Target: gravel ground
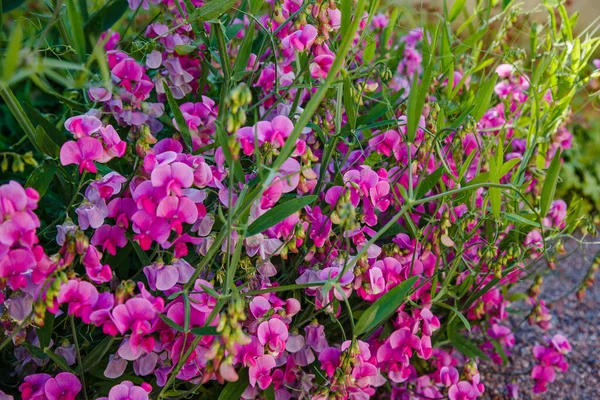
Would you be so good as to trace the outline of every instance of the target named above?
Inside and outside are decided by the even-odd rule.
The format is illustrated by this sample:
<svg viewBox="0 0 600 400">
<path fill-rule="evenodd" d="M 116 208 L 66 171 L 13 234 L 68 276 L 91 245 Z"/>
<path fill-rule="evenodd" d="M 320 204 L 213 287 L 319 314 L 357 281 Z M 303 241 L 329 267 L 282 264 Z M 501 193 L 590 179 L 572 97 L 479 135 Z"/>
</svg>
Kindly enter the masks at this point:
<svg viewBox="0 0 600 400">
<path fill-rule="evenodd" d="M 600 244 L 588 244 L 581 247 L 574 241 L 565 244 L 568 255 L 557 261 L 556 269 L 544 276 L 544 284 L 541 298 L 545 300 L 552 315 L 552 326 L 546 333 L 539 327 L 531 327 L 525 322 L 520 329 L 515 327 L 524 319 L 522 315 L 512 320 L 515 333 L 516 345 L 506 366 L 480 368 L 486 385 L 486 399 L 507 399 L 506 383 L 518 383 L 520 387 L 520 399 L 570 399 L 585 400 L 600 399 L 600 285 L 589 288 L 582 303 L 577 300 L 574 290 L 583 279 L 587 272 L 596 253 L 600 251 Z M 548 385 L 548 391 L 540 395 L 531 395 L 533 383 L 530 374 L 534 360 L 532 350 L 534 345 L 543 341 L 545 335 L 552 336 L 557 333 L 561 333 L 569 339 L 574 350 L 566 357 L 570 365 L 568 371 L 564 373 L 557 372 L 555 382 Z"/>
</svg>

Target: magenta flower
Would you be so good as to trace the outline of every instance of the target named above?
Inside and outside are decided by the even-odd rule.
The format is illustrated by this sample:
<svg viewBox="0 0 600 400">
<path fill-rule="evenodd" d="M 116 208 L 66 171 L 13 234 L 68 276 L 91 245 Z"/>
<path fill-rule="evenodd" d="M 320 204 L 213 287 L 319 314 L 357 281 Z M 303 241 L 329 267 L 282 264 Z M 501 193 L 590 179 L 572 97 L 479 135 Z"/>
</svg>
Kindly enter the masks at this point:
<svg viewBox="0 0 600 400">
<path fill-rule="evenodd" d="M 274 358 L 270 355 L 263 355 L 256 358 L 256 362 L 255 365 L 251 365 L 249 369 L 249 380 L 250 384 L 254 387 L 258 382 L 258 387 L 263 390 L 267 389 L 270 385 L 272 381 L 271 370 L 276 367 L 276 363 Z"/>
<path fill-rule="evenodd" d="M 71 133 L 78 139 L 90 136 L 94 133 L 101 129 L 102 123 L 99 119 L 93 116 L 89 115 L 83 115 L 79 116 L 72 117 L 66 120 L 64 124 L 65 128 Z"/>
<path fill-rule="evenodd" d="M 99 140 L 91 137 L 83 137 L 76 141 L 68 141 L 61 147 L 60 154 L 60 160 L 62 165 L 79 164 L 79 168 L 80 174 L 85 170 L 95 174 L 98 170 L 93 162 L 102 159 L 103 148 Z"/>
<path fill-rule="evenodd" d="M 168 196 L 160 201 L 156 210 L 156 215 L 171 221 L 170 225 L 171 229 L 174 229 L 178 234 L 182 234 L 182 223 L 192 224 L 195 223 L 198 218 L 198 210 L 195 203 L 187 197 Z"/>
<path fill-rule="evenodd" d="M 146 338 L 146 334 L 150 333 L 152 327 L 151 323 L 156 316 L 156 310 L 150 301 L 142 297 L 130 298 L 125 304 L 118 305 L 113 309 L 112 313 L 115 324 L 120 333 L 124 334 L 131 328 L 131 335 L 129 340 L 129 344 L 133 353 L 139 354 L 141 346 L 146 352 L 150 352 L 154 346 L 154 338 L 150 336 Z"/>
<path fill-rule="evenodd" d="M 179 162 L 175 162 L 168 165 L 159 165 L 152 171 L 151 180 L 154 187 L 163 187 L 166 191 L 167 195 L 171 193 L 178 196 L 182 195 L 182 189 L 190 187 L 193 184 L 194 180 L 193 170 L 186 164 Z"/>
<path fill-rule="evenodd" d="M 128 381 L 124 381 L 119 384 L 112 387 L 109 393 L 108 397 L 102 397 L 97 400 L 149 400 L 148 392 L 144 388 L 139 386 L 135 386 L 132 382 Z"/>
<path fill-rule="evenodd" d="M 95 286 L 88 282 L 77 280 L 70 280 L 67 284 L 62 286 L 59 292 L 57 300 L 59 304 L 68 304 L 68 314 L 80 317 L 85 323 L 89 324 L 91 321 L 90 316 L 99 298 L 99 294 Z"/>
<path fill-rule="evenodd" d="M 267 347 L 267 350 L 275 356 L 279 355 L 285 348 L 286 341 L 288 337 L 288 328 L 280 319 L 271 319 L 263 322 L 258 327 L 257 336 L 261 344 Z"/>
<path fill-rule="evenodd" d="M 126 148 L 126 142 L 121 140 L 119 135 L 111 125 L 107 125 L 106 127 L 100 129 L 100 137 L 102 138 L 103 146 L 103 151 L 101 157 L 96 161 L 103 163 L 105 163 L 116 157 L 121 157 L 125 154 Z"/>
<path fill-rule="evenodd" d="M 165 291 L 171 289 L 180 279 L 180 273 L 177 267 L 173 265 L 165 265 L 163 262 L 144 267 L 143 271 L 147 278 L 149 287 L 153 290 Z"/>
<path fill-rule="evenodd" d="M 24 382 L 19 387 L 19 391 L 21 392 L 21 396 L 23 400 L 42 400 L 46 399 L 45 389 L 45 385 L 48 380 L 52 378 L 50 375 L 42 373 L 37 374 L 32 374 L 24 378 Z"/>
<path fill-rule="evenodd" d="M 322 54 L 315 57 L 313 61 L 309 67 L 310 73 L 312 78 L 317 79 L 324 79 L 329 72 L 334 61 L 335 57 L 329 54 Z"/>
<path fill-rule="evenodd" d="M 94 228 L 99 228 L 103 223 L 108 214 L 108 211 L 105 199 L 101 197 L 99 191 L 90 185 L 86 190 L 86 199 L 76 210 L 78 217 L 78 225 L 84 230 L 90 227 Z"/>
<path fill-rule="evenodd" d="M 74 374 L 66 372 L 58 373 L 55 378 L 50 378 L 45 384 L 45 393 L 48 400 L 76 400 L 78 394 L 81 390 L 82 386 L 78 378 Z"/>
<path fill-rule="evenodd" d="M 282 46 L 285 48 L 291 48 L 301 52 L 308 49 L 312 46 L 315 41 L 317 37 L 317 29 L 313 25 L 307 24 L 301 29 L 294 32 L 282 40 Z"/>
<path fill-rule="evenodd" d="M 106 224 L 99 227 L 94 233 L 91 240 L 91 243 L 96 246 L 101 246 L 103 251 L 107 251 L 111 255 L 116 256 L 116 247 L 123 248 L 127 244 L 127 240 L 124 229 L 119 226 L 111 226 Z"/>
<path fill-rule="evenodd" d="M 18 290 L 26 286 L 26 279 L 23 273 L 31 269 L 36 265 L 36 261 L 31 251 L 24 249 L 14 249 L 9 251 L 0 257 L 0 278 L 7 279 L 10 286 L 13 290 Z"/>
<path fill-rule="evenodd" d="M 145 211 L 139 211 L 132 216 L 133 230 L 136 234 L 133 240 L 137 240 L 143 250 L 147 250 L 151 247 L 152 241 L 156 241 L 157 243 L 162 244 L 166 242 L 170 234 L 170 228 L 168 223 L 164 218 L 153 217 Z"/>
<path fill-rule="evenodd" d="M 450 400 L 472 400 L 478 397 L 477 392 L 473 388 L 470 382 L 466 381 L 461 381 L 456 384 L 452 385 L 448 391 L 448 396 Z"/>
</svg>

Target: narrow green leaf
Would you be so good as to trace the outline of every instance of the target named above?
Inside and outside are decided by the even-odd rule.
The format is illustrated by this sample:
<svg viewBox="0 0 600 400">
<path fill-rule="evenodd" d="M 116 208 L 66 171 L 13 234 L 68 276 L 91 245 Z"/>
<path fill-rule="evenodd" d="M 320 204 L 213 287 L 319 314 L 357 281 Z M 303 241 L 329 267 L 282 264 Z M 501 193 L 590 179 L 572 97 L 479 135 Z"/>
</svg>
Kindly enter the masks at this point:
<svg viewBox="0 0 600 400">
<path fill-rule="evenodd" d="M 87 22 L 86 22 L 84 27 L 86 32 L 92 32 L 97 34 L 101 32 L 109 29 L 116 23 L 117 23 L 129 8 L 128 1 L 126 0 L 114 0 L 113 2 L 107 3 L 97 11 L 92 14 Z"/>
<path fill-rule="evenodd" d="M 250 10 L 252 14 L 257 14 L 261 9 L 264 3 L 264 0 L 250 0 Z"/>
<path fill-rule="evenodd" d="M 275 395 L 274 384 L 271 384 L 264 392 L 265 400 L 274 400 L 276 399 Z"/>
<path fill-rule="evenodd" d="M 471 330 L 471 326 L 469 322 L 465 316 L 459 311 L 454 307 L 445 303 L 439 302 L 435 302 L 434 304 L 442 307 L 452 311 L 455 315 L 457 315 L 463 324 L 465 328 L 469 331 Z M 453 327 L 455 330 L 455 325 Z"/>
<path fill-rule="evenodd" d="M 237 76 L 242 77 L 244 76 L 240 73 L 244 71 L 248 64 L 252 50 L 253 41 L 254 41 L 255 22 L 253 19 L 248 28 L 245 32 L 245 36 L 237 54 L 233 68 L 233 76 L 236 77 Z"/>
<path fill-rule="evenodd" d="M 47 356 L 59 366 L 63 371 L 73 373 L 73 371 L 68 365 L 66 360 L 61 356 L 55 353 L 52 350 L 48 349 L 43 352 L 47 355 Z"/>
<path fill-rule="evenodd" d="M 356 130 L 356 120 L 357 116 L 356 103 L 353 94 L 354 93 L 352 81 L 348 78 L 345 78 L 343 84 L 343 97 L 344 107 L 346 112 L 348 124 L 349 124 L 352 130 Z"/>
<path fill-rule="evenodd" d="M 180 55 L 186 55 L 198 50 L 198 47 L 193 45 L 194 44 L 179 44 L 181 45 L 176 45 L 174 49 L 177 54 Z"/>
<path fill-rule="evenodd" d="M 44 196 L 50 184 L 56 173 L 57 167 L 56 162 L 50 160 L 46 160 L 35 169 L 27 180 L 25 186 L 30 187 L 36 190 L 41 198 Z"/>
<path fill-rule="evenodd" d="M 540 213 L 542 218 L 546 216 L 550 208 L 551 204 L 554 199 L 561 165 L 561 153 L 559 149 L 554 156 L 546 172 L 546 176 L 544 184 L 542 189 L 540 203 Z"/>
<path fill-rule="evenodd" d="M 381 297 L 366 310 L 361 316 L 355 326 L 355 334 L 358 336 L 375 328 L 388 319 L 402 304 L 406 299 L 409 292 L 419 277 L 413 276 L 390 290 Z"/>
<path fill-rule="evenodd" d="M 176 330 L 179 332 L 185 332 L 185 329 L 170 318 L 163 314 L 159 314 L 160 319 L 167 324 L 167 325 Z"/>
<path fill-rule="evenodd" d="M 83 361 L 83 369 L 85 373 L 90 370 L 96 366 L 110 350 L 112 345 L 117 339 L 111 336 L 107 336 L 95 346 L 91 352 L 89 352 Z"/>
<path fill-rule="evenodd" d="M 35 126 L 40 125 L 55 144 L 56 143 L 59 147 L 67 141 L 66 137 L 61 132 L 58 128 L 51 123 L 35 108 L 28 103 L 24 103 L 24 108 L 27 114 L 32 122 Z"/>
<path fill-rule="evenodd" d="M 224 387 L 219 396 L 217 400 L 223 400 L 240 399 L 243 392 L 245 391 L 249 384 L 248 370 L 245 368 L 239 372 L 238 376 L 238 380 L 234 382 L 230 382 Z"/>
<path fill-rule="evenodd" d="M 341 0 L 341 20 L 340 33 L 341 37 L 345 37 L 346 34 L 350 25 L 352 15 L 352 11 L 353 1 L 351 0 Z"/>
<path fill-rule="evenodd" d="M 209 327 L 205 327 L 193 328 L 190 332 L 196 335 L 203 336 L 216 336 L 220 335 L 219 331 L 218 333 L 216 327 L 210 326 Z"/>
<path fill-rule="evenodd" d="M 485 81 L 478 90 L 474 102 L 474 107 L 471 114 L 475 121 L 479 121 L 483 116 L 488 109 L 490 104 L 498 76 L 495 74 L 490 78 L 485 80 Z"/>
<path fill-rule="evenodd" d="M 450 341 L 456 348 L 459 351 L 469 358 L 474 359 L 476 356 L 487 361 L 492 361 L 478 346 L 468 339 L 460 335 L 455 333 L 449 336 Z"/>
<path fill-rule="evenodd" d="M 502 0 L 502 9 L 503 11 L 511 4 L 512 0 Z"/>
<path fill-rule="evenodd" d="M 190 131 L 186 121 L 180 109 L 178 104 L 174 98 L 170 89 L 165 81 L 163 83 L 163 87 L 170 107 L 176 122 L 179 130 L 187 147 L 191 151 L 192 149 L 192 140 Z"/>
<path fill-rule="evenodd" d="M 47 312 L 44 319 L 44 325 L 37 329 L 37 333 L 39 340 L 40 348 L 45 349 L 50 345 L 51 340 L 51 336 L 54 326 L 55 317 L 52 313 Z"/>
<path fill-rule="evenodd" d="M 449 17 L 448 17 L 450 21 L 454 21 L 460 14 L 464 8 L 466 3 L 466 0 L 454 0 L 453 3 L 449 13 Z"/>
<path fill-rule="evenodd" d="M 489 188 L 488 191 L 489 196 L 493 215 L 497 218 L 500 216 L 501 206 L 501 193 L 499 188 Z M 498 172 L 499 174 L 497 163 L 495 157 L 491 157 L 489 161 L 490 161 L 490 181 L 493 183 L 499 183 Z"/>
<path fill-rule="evenodd" d="M 530 219 L 517 214 L 509 213 L 504 213 L 504 218 L 510 221 L 527 225 L 534 226 L 532 227 L 540 228 L 540 224 L 536 221 L 534 221 Z"/>
<path fill-rule="evenodd" d="M 215 121 L 216 129 L 216 135 L 217 141 L 223 152 L 225 158 L 228 165 L 233 171 L 234 175 L 238 182 L 244 182 L 245 180 L 242 164 L 238 160 L 234 160 L 232 154 L 230 150 L 230 146 L 229 142 L 230 138 L 227 134 L 221 122 L 217 120 Z"/>
<path fill-rule="evenodd" d="M 50 138 L 46 132 L 43 127 L 38 125 L 35 131 L 35 140 L 42 153 L 52 158 L 56 158 L 59 156 L 60 150 L 59 146 Z"/>
<path fill-rule="evenodd" d="M 443 173 L 444 169 L 443 167 L 440 167 L 431 174 L 426 176 L 419 184 L 416 195 L 416 199 L 419 199 L 425 196 L 425 194 L 431 190 L 437 184 Z"/>
<path fill-rule="evenodd" d="M 86 44 L 85 37 L 83 29 L 82 21 L 82 17 L 75 3 L 75 0 L 66 0 L 68 18 L 71 29 L 70 33 L 72 38 L 75 49 L 79 60 L 82 62 L 86 59 Z"/>
<path fill-rule="evenodd" d="M 276 206 L 271 209 L 257 219 L 248 227 L 246 236 L 252 236 L 262 232 L 280 222 L 309 204 L 315 201 L 317 197 L 316 195 L 311 195 L 309 196 L 305 196 L 291 200 Z"/>
<path fill-rule="evenodd" d="M 519 158 L 513 158 L 503 163 L 500 169 L 499 176 L 500 180 L 502 178 L 509 173 L 511 169 L 521 161 Z"/>
<path fill-rule="evenodd" d="M 371 62 L 375 56 L 375 53 L 377 48 L 376 41 L 374 40 L 368 40 L 368 42 L 363 53 L 363 60 L 365 64 L 367 64 Z"/>
<path fill-rule="evenodd" d="M 23 38 L 23 32 L 22 23 L 18 21 L 12 30 L 7 48 L 3 60 L 3 79 L 6 83 L 9 81 L 15 71 L 19 61 L 19 55 Z"/>
<path fill-rule="evenodd" d="M 191 21 L 198 21 L 203 22 L 216 19 L 233 7 L 237 2 L 239 0 L 212 0 L 203 6 L 195 10 L 192 14 L 190 18 Z"/>
</svg>

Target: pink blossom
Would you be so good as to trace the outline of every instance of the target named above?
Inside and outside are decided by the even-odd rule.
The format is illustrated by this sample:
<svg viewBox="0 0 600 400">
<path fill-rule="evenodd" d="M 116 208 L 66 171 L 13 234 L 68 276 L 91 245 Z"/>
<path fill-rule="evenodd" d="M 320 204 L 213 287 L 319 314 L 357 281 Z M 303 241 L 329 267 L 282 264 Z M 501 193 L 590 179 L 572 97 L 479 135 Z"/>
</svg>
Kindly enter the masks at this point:
<svg viewBox="0 0 600 400">
<path fill-rule="evenodd" d="M 111 226 L 105 224 L 98 228 L 94 233 L 91 240 L 92 245 L 102 246 L 102 250 L 107 252 L 115 257 L 117 247 L 122 248 L 127 244 L 127 240 L 124 229 L 119 226 Z"/>
<path fill-rule="evenodd" d="M 102 126 L 102 122 L 97 118 L 93 116 L 89 115 L 78 116 L 72 117 L 66 120 L 64 124 L 65 128 L 77 139 L 90 136 L 94 133 L 99 131 Z"/>
<path fill-rule="evenodd" d="M 67 284 L 61 287 L 57 299 L 59 304 L 68 304 L 68 314 L 82 318 L 83 322 L 89 324 L 91 321 L 90 316 L 99 298 L 99 294 L 95 286 L 86 281 L 74 280 L 70 280 Z"/>
<path fill-rule="evenodd" d="M 19 386 L 19 390 L 21 394 L 23 400 L 43 400 L 47 398 L 45 392 L 45 385 L 48 380 L 52 378 L 50 375 L 43 373 L 37 374 L 32 374 L 24 378 L 24 382 Z"/>
<path fill-rule="evenodd" d="M 263 390 L 267 389 L 270 385 L 272 381 L 271 370 L 276 367 L 276 363 L 274 358 L 270 355 L 263 355 L 256 358 L 256 364 L 250 366 L 249 371 L 249 378 L 250 384 L 254 387 L 258 383 L 259 388 Z"/>
<path fill-rule="evenodd" d="M 259 340 L 262 345 L 266 346 L 269 352 L 276 356 L 280 354 L 285 348 L 285 343 L 288 337 L 288 328 L 280 319 L 272 319 L 263 322 L 258 326 L 257 335 Z"/>
<path fill-rule="evenodd" d="M 45 384 L 45 393 L 48 399 L 49 400 L 74 400 L 77 398 L 77 394 L 82 390 L 82 386 L 78 378 L 74 374 L 67 372 L 61 372 L 54 377 L 47 380 Z"/>
<path fill-rule="evenodd" d="M 62 165 L 79 164 L 79 170 L 81 174 L 85 170 L 96 174 L 97 169 L 94 163 L 102 158 L 103 149 L 99 140 L 91 137 L 83 137 L 77 141 L 68 141 L 61 147 L 60 154 L 60 160 Z"/>
<path fill-rule="evenodd" d="M 124 381 L 119 384 L 113 386 L 109 392 L 108 397 L 103 397 L 97 400 L 149 400 L 148 391 L 144 387 L 136 386 L 130 381 Z"/>
<path fill-rule="evenodd" d="M 98 160 L 98 162 L 105 163 L 116 157 L 121 157 L 125 154 L 126 148 L 126 142 L 122 141 L 119 135 L 111 125 L 107 125 L 106 127 L 100 129 L 100 136 L 102 139 L 103 147 L 103 151 L 101 156 Z"/>
<path fill-rule="evenodd" d="M 179 162 L 175 162 L 168 165 L 163 165 L 157 166 L 152 172 L 151 179 L 154 187 L 161 187 L 166 190 L 167 194 L 171 193 L 181 197 L 182 194 L 181 189 L 190 187 L 193 184 L 194 180 L 193 170 L 186 164 Z"/>
<path fill-rule="evenodd" d="M 306 50 L 310 48 L 316 40 L 317 36 L 317 30 L 313 25 L 307 24 L 301 29 L 294 32 L 282 40 L 282 46 L 285 48 L 291 48 L 301 52 Z"/>
<path fill-rule="evenodd" d="M 477 398 L 477 394 L 470 383 L 467 381 L 461 381 L 453 385 L 452 385 L 448 391 L 448 396 L 450 400 L 471 400 Z"/>
<path fill-rule="evenodd" d="M 324 79 L 329 72 L 334 61 L 334 56 L 327 54 L 322 54 L 315 57 L 309 67 L 310 73 L 312 78 L 319 79 Z"/>
</svg>

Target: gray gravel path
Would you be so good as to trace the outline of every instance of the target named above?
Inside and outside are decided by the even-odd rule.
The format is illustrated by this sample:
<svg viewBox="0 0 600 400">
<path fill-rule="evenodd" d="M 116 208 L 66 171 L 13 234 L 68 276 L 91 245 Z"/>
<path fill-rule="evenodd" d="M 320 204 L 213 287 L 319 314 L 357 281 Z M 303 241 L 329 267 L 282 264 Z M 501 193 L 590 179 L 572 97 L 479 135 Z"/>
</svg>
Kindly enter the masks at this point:
<svg viewBox="0 0 600 400">
<path fill-rule="evenodd" d="M 486 388 L 485 399 L 508 399 L 505 385 L 512 382 L 520 385 L 520 399 L 564 399 L 591 400 L 600 399 L 600 283 L 588 289 L 584 301 L 580 302 L 572 291 L 583 279 L 595 256 L 600 250 L 600 245 L 592 244 L 580 246 L 576 241 L 570 241 L 565 244 L 568 256 L 558 260 L 556 269 L 544 276 L 544 289 L 541 296 L 549 306 L 552 317 L 552 327 L 546 333 L 539 327 L 531 327 L 525 322 L 520 329 L 515 329 L 516 345 L 507 365 L 497 367 L 481 366 L 480 371 L 484 377 Z M 555 383 L 549 384 L 546 394 L 531 395 L 533 383 L 530 373 L 534 360 L 532 350 L 534 345 L 542 342 L 545 335 L 552 336 L 558 332 L 567 337 L 574 349 L 567 357 L 570 366 L 568 371 L 564 373 L 557 372 Z M 515 326 L 523 319 L 523 315 L 512 319 Z M 587 238 L 586 241 L 593 241 L 598 238 Z M 595 277 L 600 281 L 600 273 Z"/>
</svg>

